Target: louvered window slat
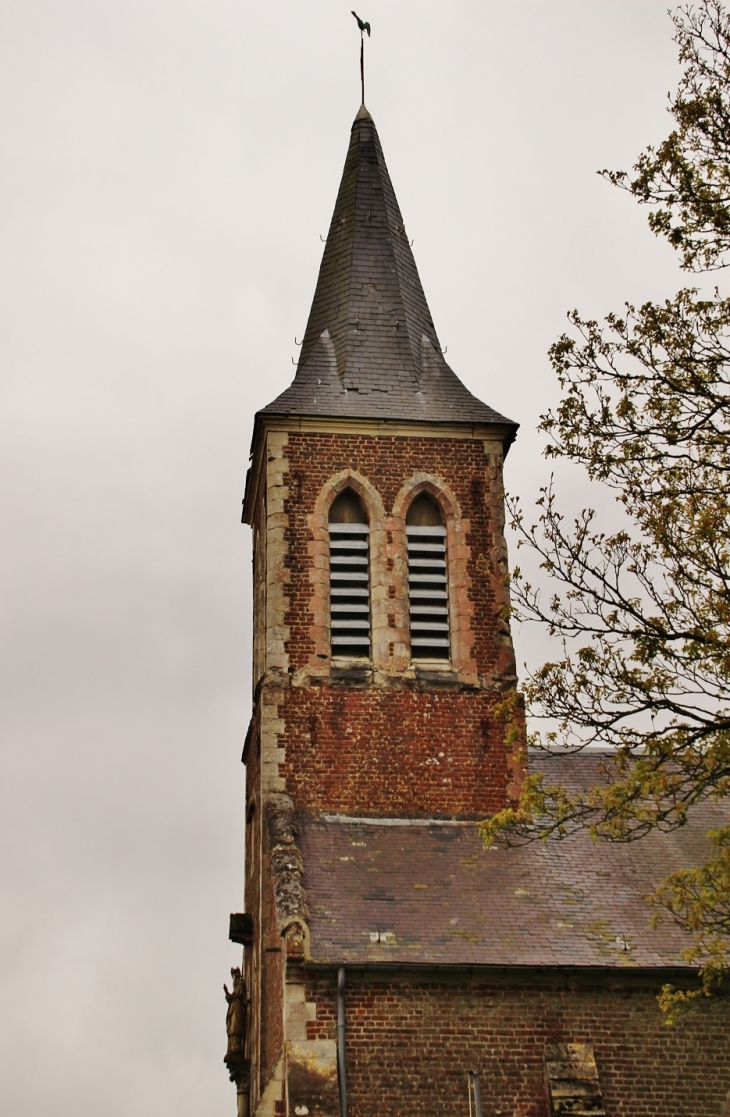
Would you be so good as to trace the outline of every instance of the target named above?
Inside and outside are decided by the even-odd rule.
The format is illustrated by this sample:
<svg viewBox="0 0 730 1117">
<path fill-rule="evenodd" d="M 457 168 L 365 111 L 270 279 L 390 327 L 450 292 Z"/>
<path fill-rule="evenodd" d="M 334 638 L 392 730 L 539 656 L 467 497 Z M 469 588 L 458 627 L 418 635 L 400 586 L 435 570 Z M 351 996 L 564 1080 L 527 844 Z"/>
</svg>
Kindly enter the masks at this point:
<svg viewBox="0 0 730 1117">
<path fill-rule="evenodd" d="M 411 641 L 411 653 L 413 658 L 449 660 L 450 645 L 446 566 L 446 529 L 441 526 L 407 526 L 408 570 Z"/>
<path fill-rule="evenodd" d="M 333 655 L 347 657 L 367 657 L 370 653 L 369 554 L 369 529 L 367 524 L 355 523 L 329 523 L 331 603 L 330 609 L 331 645 Z"/>
</svg>

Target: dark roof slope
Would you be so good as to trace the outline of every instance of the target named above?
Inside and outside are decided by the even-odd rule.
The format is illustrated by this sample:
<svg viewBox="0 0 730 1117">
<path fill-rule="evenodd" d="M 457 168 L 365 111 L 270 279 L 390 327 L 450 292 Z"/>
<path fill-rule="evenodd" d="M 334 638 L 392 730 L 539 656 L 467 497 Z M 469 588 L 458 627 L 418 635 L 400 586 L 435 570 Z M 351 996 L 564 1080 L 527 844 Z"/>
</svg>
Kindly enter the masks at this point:
<svg viewBox="0 0 730 1117">
<path fill-rule="evenodd" d="M 512 438 L 517 425 L 471 395 L 444 360 L 372 118 L 363 105 L 353 124 L 351 139 L 293 385 L 262 411 L 267 414 L 370 418 L 502 424 L 508 426 Z"/>
<path fill-rule="evenodd" d="M 671 834 L 655 833 L 635 844 L 594 843 L 585 832 L 559 842 L 538 842 L 521 848 L 485 850 L 474 823 L 430 824 L 301 819 L 299 827 L 309 907 L 312 961 L 320 963 L 386 963 L 432 965 L 543 966 L 665 968 L 685 965 L 680 954 L 688 944 L 684 934 L 666 917 L 654 930 L 647 898 L 657 883 L 673 870 L 698 864 L 707 852 L 706 830 L 727 816 L 727 805 L 707 804 L 695 812 L 691 824 Z M 589 786 L 598 776 L 595 756 L 550 760 L 556 780 Z"/>
</svg>

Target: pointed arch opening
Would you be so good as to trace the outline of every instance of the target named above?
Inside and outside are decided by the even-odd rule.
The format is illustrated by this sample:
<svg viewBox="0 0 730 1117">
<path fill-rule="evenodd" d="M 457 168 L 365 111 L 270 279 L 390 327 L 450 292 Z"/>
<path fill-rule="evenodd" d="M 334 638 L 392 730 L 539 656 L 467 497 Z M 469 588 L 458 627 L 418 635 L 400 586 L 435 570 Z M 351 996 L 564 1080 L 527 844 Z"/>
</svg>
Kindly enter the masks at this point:
<svg viewBox="0 0 730 1117">
<path fill-rule="evenodd" d="M 449 611 L 446 544 L 446 529 L 440 507 L 430 495 L 422 492 L 411 504 L 406 515 L 406 525 L 408 564 L 408 585 L 411 658 L 448 661 L 450 657 Z"/>
<path fill-rule="evenodd" d="M 346 489 L 333 501 L 329 513 L 331 653 L 337 657 L 370 657 L 371 647 L 369 525 L 365 509 L 358 495 L 351 489 Z"/>
</svg>

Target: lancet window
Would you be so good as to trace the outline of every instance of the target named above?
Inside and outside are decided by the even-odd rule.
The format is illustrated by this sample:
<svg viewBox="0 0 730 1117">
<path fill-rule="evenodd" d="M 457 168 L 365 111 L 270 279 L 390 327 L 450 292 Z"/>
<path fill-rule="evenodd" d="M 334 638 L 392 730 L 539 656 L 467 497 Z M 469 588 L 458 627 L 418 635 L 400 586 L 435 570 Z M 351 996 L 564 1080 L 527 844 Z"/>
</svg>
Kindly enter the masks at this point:
<svg viewBox="0 0 730 1117">
<path fill-rule="evenodd" d="M 330 604 L 331 648 L 333 656 L 354 657 L 369 657 L 371 648 L 369 548 L 369 525 L 365 511 L 357 495 L 350 490 L 346 490 L 331 505 L 329 517 L 330 566 Z"/>
<path fill-rule="evenodd" d="M 416 498 L 409 508 L 406 519 L 411 657 L 415 659 L 431 659 L 448 660 L 450 656 L 446 532 L 440 508 L 426 493 Z"/>
</svg>

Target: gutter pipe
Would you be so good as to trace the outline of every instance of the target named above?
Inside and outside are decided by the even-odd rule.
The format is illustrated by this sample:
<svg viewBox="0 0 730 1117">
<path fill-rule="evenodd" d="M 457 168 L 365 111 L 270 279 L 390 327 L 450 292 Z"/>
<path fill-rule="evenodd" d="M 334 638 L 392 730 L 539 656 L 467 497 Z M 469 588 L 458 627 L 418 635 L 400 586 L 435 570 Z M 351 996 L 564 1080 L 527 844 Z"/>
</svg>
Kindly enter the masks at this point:
<svg viewBox="0 0 730 1117">
<path fill-rule="evenodd" d="M 337 1061 L 340 1117 L 347 1117 L 347 1092 L 346 1069 L 345 1040 L 345 970 L 343 966 L 338 969 L 337 988 Z"/>
<path fill-rule="evenodd" d="M 474 1117 L 483 1117 L 482 1110 L 480 1082 L 480 1077 L 478 1071 L 473 1070 L 468 1072 L 470 1100 L 470 1114 L 471 1112 L 471 1101 L 472 1095 L 474 1100 Z"/>
</svg>

